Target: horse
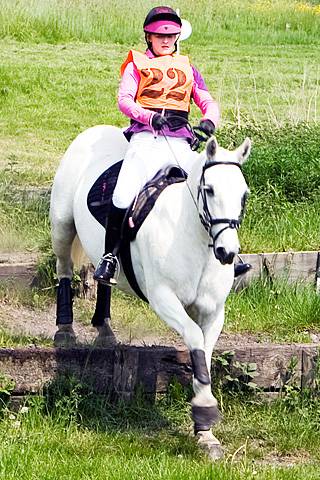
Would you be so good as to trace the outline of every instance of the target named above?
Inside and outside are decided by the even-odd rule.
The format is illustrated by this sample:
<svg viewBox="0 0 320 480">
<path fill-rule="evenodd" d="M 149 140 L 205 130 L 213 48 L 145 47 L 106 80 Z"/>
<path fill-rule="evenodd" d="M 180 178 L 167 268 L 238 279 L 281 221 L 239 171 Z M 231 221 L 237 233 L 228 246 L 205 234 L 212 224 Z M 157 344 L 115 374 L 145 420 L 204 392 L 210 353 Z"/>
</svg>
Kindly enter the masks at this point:
<svg viewBox="0 0 320 480">
<path fill-rule="evenodd" d="M 198 154 L 186 181 L 172 184 L 161 193 L 130 246 L 134 271 L 139 287 L 157 315 L 180 334 L 190 353 L 193 376 L 193 386 L 194 396 L 191 401 L 195 435 L 200 446 L 204 448 L 213 460 L 224 455 L 219 441 L 210 429 L 219 418 L 218 403 L 211 390 L 210 368 L 213 349 L 221 332 L 224 322 L 224 305 L 234 281 L 234 260 L 240 249 L 238 234 L 248 189 L 241 167 L 250 155 L 251 143 L 248 137 L 236 150 L 227 150 L 218 145 L 217 139 L 213 136 L 209 139 L 203 152 Z M 95 266 L 103 252 L 104 229 L 89 212 L 87 202 L 88 193 L 95 180 L 109 167 L 123 158 L 128 144 L 121 129 L 113 126 L 99 125 L 83 131 L 71 144 L 63 157 L 55 177 L 52 189 L 50 211 L 53 250 L 57 258 L 56 267 L 59 281 L 56 338 L 74 339 L 70 280 L 73 274 L 72 247 L 77 236 L 87 256 Z M 100 337 L 104 337 L 112 343 L 115 339 L 109 323 L 110 312 L 101 299 L 106 293 L 105 286 L 98 286 L 97 305 L 92 324 L 97 327 Z M 125 277 L 120 271 L 118 287 L 124 291 L 133 293 Z"/>
</svg>

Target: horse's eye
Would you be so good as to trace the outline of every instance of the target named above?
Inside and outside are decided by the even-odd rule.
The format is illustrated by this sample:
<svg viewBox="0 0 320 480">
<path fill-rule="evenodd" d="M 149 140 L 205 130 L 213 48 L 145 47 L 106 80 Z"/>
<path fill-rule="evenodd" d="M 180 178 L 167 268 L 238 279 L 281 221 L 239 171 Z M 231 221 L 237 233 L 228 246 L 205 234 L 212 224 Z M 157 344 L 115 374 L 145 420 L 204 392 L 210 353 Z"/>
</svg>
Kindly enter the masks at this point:
<svg viewBox="0 0 320 480">
<path fill-rule="evenodd" d="M 205 192 L 209 195 L 207 196 L 214 196 L 214 191 L 213 187 L 209 185 L 205 185 L 204 188 Z"/>
</svg>

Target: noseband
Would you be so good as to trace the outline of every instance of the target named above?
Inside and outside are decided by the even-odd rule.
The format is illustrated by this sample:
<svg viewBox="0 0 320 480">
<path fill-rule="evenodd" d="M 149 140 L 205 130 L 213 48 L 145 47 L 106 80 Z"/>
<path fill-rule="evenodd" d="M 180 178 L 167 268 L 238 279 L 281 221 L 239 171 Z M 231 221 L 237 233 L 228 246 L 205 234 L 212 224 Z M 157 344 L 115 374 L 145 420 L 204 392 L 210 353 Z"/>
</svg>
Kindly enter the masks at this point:
<svg viewBox="0 0 320 480">
<path fill-rule="evenodd" d="M 204 176 L 207 169 L 213 166 L 220 165 L 231 165 L 236 166 L 242 171 L 240 163 L 232 162 L 214 161 L 206 163 L 203 167 L 199 185 L 197 199 L 199 207 L 199 200 L 201 197 L 203 204 L 203 212 L 202 214 L 199 212 L 200 221 L 209 235 L 212 239 L 212 243 L 207 246 L 214 248 L 215 243 L 220 235 L 228 228 L 237 230 L 239 228 L 243 217 L 244 203 L 243 201 L 242 210 L 238 219 L 222 218 L 212 218 L 208 205 L 207 196 L 207 192 L 205 187 L 205 183 Z M 226 224 L 213 238 L 211 230 L 213 226 L 218 224 Z"/>
</svg>

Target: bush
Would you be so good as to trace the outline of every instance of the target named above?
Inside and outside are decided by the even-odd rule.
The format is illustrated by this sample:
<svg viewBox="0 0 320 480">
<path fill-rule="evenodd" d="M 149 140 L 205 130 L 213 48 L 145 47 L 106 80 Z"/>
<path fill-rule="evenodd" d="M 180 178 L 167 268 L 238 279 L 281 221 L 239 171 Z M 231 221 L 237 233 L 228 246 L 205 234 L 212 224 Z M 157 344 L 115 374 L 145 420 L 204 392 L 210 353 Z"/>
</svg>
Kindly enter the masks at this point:
<svg viewBox="0 0 320 480">
<path fill-rule="evenodd" d="M 250 137 L 254 143 L 250 159 L 244 168 L 247 181 L 252 191 L 274 197 L 281 197 L 289 202 L 316 201 L 319 197 L 320 163 L 320 125 L 302 123 L 295 125 L 287 125 L 281 128 L 273 126 L 249 124 L 245 128 L 237 129 L 228 126 L 219 133 L 220 143 L 228 147 L 238 146 L 246 136 Z"/>
</svg>

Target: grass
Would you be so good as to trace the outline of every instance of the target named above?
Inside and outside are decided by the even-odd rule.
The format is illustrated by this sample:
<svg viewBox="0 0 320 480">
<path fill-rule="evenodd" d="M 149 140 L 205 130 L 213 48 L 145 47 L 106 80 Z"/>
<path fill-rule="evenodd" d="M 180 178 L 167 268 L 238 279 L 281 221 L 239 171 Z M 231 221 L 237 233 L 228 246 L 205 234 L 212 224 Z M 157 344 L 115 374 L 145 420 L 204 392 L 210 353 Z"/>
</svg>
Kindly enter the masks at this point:
<svg viewBox="0 0 320 480">
<path fill-rule="evenodd" d="M 199 450 L 190 434 L 190 412 L 186 405 L 188 395 L 176 386 L 167 396 L 158 398 L 154 405 L 146 403 L 139 395 L 130 405 L 120 401 L 111 404 L 105 399 L 95 397 L 81 390 L 78 385 L 72 383 L 69 392 L 44 398 L 31 398 L 19 412 L 14 413 L 4 408 L 0 422 L 0 478 L 8 480 L 16 478 L 24 480 L 35 478 L 57 479 L 78 478 L 94 479 L 105 478 L 114 480 L 143 478 L 154 479 L 254 479 L 318 479 L 320 438 L 317 427 L 319 420 L 319 402 L 296 392 L 294 399 L 290 398 L 269 405 L 261 403 L 252 403 L 240 398 L 224 398 L 223 407 L 224 421 L 214 430 L 225 449 L 225 460 L 212 465 Z"/>
<path fill-rule="evenodd" d="M 242 334 L 256 337 L 259 341 L 284 343 L 301 342 L 309 343 L 311 339 L 310 335 L 319 333 L 320 297 L 316 293 L 313 285 L 300 283 L 288 284 L 285 279 L 273 281 L 263 279 L 252 282 L 248 287 L 237 293 L 231 293 L 226 303 L 226 321 L 224 329 L 225 334 Z M 145 342 L 149 344 L 165 344 L 178 341 L 182 343 L 182 339 L 169 328 L 146 304 L 119 291 L 115 290 L 112 297 L 112 326 L 118 339 L 125 343 Z M 0 303 L 9 304 L 18 310 L 22 308 L 40 313 L 48 308 L 54 300 L 51 294 L 46 291 L 20 289 L 8 284 L 3 284 L 0 289 Z M 23 346 L 29 344 L 52 344 L 49 338 L 36 340 L 33 336 L 14 335 L 7 330 L 0 318 L 0 346 Z M 94 312 L 95 302 L 76 298 L 74 306 L 74 321 L 90 328 L 92 316 Z M 55 317 L 52 316 L 52 325 Z"/>
<path fill-rule="evenodd" d="M 252 281 L 248 287 L 237 293 L 231 293 L 227 301 L 225 331 L 242 333 L 249 332 L 260 336 L 274 342 L 310 342 L 310 333 L 319 329 L 320 306 L 320 297 L 316 293 L 313 285 L 307 285 L 303 283 L 289 284 L 284 280 L 271 281 L 267 279 L 256 281 Z"/>
<path fill-rule="evenodd" d="M 102 42 L 136 44 L 141 38 L 141 27 L 148 10 L 155 5 L 151 0 L 135 1 L 135 8 L 130 10 L 130 3 L 126 0 L 114 1 L 92 0 L 88 2 L 81 0 L 71 2 L 67 1 L 32 0 L 27 3 L 25 0 L 0 0 L 1 21 L 0 38 L 12 38 L 23 41 L 55 43 L 79 40 L 85 42 Z M 214 40 L 219 43 L 242 43 L 301 44 L 319 43 L 319 7 L 309 2 L 304 3 L 295 1 L 284 2 L 279 0 L 267 1 L 232 0 L 227 3 L 220 0 L 210 3 L 200 0 L 187 3 L 181 0 L 176 0 L 172 6 L 180 9 L 182 16 L 190 21 L 194 28 L 193 42 L 205 45 Z M 258 30 L 260 37 L 255 36 Z"/>
<path fill-rule="evenodd" d="M 316 182 L 319 175 L 319 144 L 316 140 L 319 135 L 319 71 L 317 65 L 317 47 L 297 45 L 288 46 L 226 45 L 205 46 L 208 59 L 203 56 L 203 46 L 186 44 L 186 49 L 207 80 L 209 89 L 216 95 L 222 107 L 223 121 L 218 137 L 221 144 L 227 146 L 238 145 L 247 134 L 254 142 L 253 153 L 246 169 L 253 199 L 244 228 L 243 249 L 250 252 L 260 251 L 314 249 L 319 245 L 319 223 L 317 213 L 318 200 L 305 198 L 309 191 L 308 180 L 312 177 Z M 129 45 L 69 43 L 65 45 L 56 45 L 25 43 L 5 39 L 0 42 L 4 62 L 0 71 L 0 101 L 4 114 L 0 121 L 2 131 L 0 155 L 0 178 L 4 186 L 0 199 L 2 204 L 0 237 L 5 249 L 35 248 L 42 242 L 48 242 L 49 232 L 46 207 L 41 199 L 39 206 L 34 202 L 32 209 L 10 200 L 9 192 L 18 189 L 23 190 L 32 185 L 49 189 L 60 157 L 74 137 L 86 128 L 95 124 L 106 123 L 124 126 L 127 122 L 117 109 L 115 100 L 118 82 L 118 68 L 128 49 Z M 296 185 L 293 174 L 300 171 L 296 178 L 304 181 L 299 190 L 295 185 L 295 197 L 289 192 L 283 191 L 283 184 Z M 199 116 L 193 106 L 192 115 L 194 124 Z M 266 217 L 265 210 L 273 212 L 270 217 Z M 279 186 L 279 178 L 284 180 Z"/>
<path fill-rule="evenodd" d="M 0 325 L 0 342 L 1 348 L 14 348 L 18 346 L 22 347 L 26 346 L 30 347 L 31 345 L 36 346 L 52 346 L 52 341 L 47 338 L 42 338 L 30 335 L 14 334 L 7 331 Z"/>
</svg>

